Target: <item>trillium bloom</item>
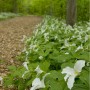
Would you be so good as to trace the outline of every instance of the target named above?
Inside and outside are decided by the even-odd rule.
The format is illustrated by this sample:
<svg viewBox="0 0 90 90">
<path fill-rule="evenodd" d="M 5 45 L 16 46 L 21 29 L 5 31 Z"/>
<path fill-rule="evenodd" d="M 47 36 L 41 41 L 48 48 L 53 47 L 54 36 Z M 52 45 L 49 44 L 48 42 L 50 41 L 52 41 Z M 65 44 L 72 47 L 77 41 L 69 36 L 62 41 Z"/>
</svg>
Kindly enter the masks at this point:
<svg viewBox="0 0 90 90">
<path fill-rule="evenodd" d="M 0 86 L 2 86 L 3 82 L 3 78 L 1 76 L 0 78 Z"/>
<path fill-rule="evenodd" d="M 43 71 L 40 69 L 39 64 L 35 70 L 37 73 L 37 75 L 41 74 Z"/>
<path fill-rule="evenodd" d="M 27 65 L 28 63 L 29 62 L 24 62 L 23 65 L 26 69 L 27 70 L 29 70 Z"/>
<path fill-rule="evenodd" d="M 28 62 L 24 62 L 23 65 L 26 69 L 27 70 L 23 73 L 22 78 L 26 75 L 25 74 L 29 72 L 28 65 L 27 67 Z"/>
<path fill-rule="evenodd" d="M 31 44 L 30 46 L 30 50 L 35 50 L 35 49 L 37 46 L 38 45 Z"/>
<path fill-rule="evenodd" d="M 66 55 L 70 53 L 66 52 L 65 55 L 66 53 Z"/>
<path fill-rule="evenodd" d="M 85 65 L 85 61 L 84 60 L 80 60 L 76 62 L 74 66 L 74 68 L 67 67 L 63 69 L 64 70 L 60 73 L 65 74 L 67 75 L 64 77 L 64 80 L 67 81 L 67 85 L 70 90 L 73 86 L 75 79 L 75 77 L 79 75 L 82 70 L 82 69 Z M 68 82 L 67 80 L 68 78 Z"/>
<path fill-rule="evenodd" d="M 75 51 L 76 52 L 81 49 L 83 49 L 82 43 L 80 47 L 79 45 Z"/>
<path fill-rule="evenodd" d="M 88 35 L 86 35 L 85 38 L 85 43 L 88 39 Z"/>
<path fill-rule="evenodd" d="M 50 74 L 51 73 L 46 73 L 43 77 L 41 81 L 40 78 L 35 78 L 32 83 L 32 88 L 31 86 L 30 90 L 34 90 L 42 88 L 46 88 L 45 87 L 44 81 L 46 76 Z"/>
<path fill-rule="evenodd" d="M 65 43 L 64 41 L 66 47 L 70 47 L 69 46 L 68 40 L 70 39 L 65 39 Z"/>
<path fill-rule="evenodd" d="M 43 56 L 39 56 L 39 59 L 42 60 L 43 58 Z"/>
</svg>

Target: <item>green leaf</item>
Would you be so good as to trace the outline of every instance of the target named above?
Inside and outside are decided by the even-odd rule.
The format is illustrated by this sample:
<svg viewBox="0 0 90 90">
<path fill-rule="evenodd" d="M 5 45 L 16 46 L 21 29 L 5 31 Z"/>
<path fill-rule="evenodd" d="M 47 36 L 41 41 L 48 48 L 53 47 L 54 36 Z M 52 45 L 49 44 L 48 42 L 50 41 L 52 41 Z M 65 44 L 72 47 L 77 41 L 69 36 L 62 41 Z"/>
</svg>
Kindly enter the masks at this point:
<svg viewBox="0 0 90 90">
<path fill-rule="evenodd" d="M 83 70 L 80 75 L 80 77 L 79 77 L 83 84 L 88 88 L 90 87 L 90 82 L 89 84 L 90 79 L 89 75 L 90 71 L 89 73 L 89 67 L 88 70 Z"/>
<path fill-rule="evenodd" d="M 63 74 L 62 76 L 61 71 L 60 71 L 52 70 L 54 71 L 50 71 L 50 75 L 47 77 L 49 77 L 55 80 L 60 80 L 58 81 L 63 80 Z"/>
<path fill-rule="evenodd" d="M 62 69 L 68 67 L 74 68 L 72 67 L 74 67 L 74 63 L 72 61 L 68 61 L 68 62 L 63 63 L 61 66 Z"/>
<path fill-rule="evenodd" d="M 74 90 L 88 90 L 90 89 L 85 86 L 86 85 L 81 84 L 78 84 L 74 85 L 75 86 L 71 89 Z"/>
<path fill-rule="evenodd" d="M 11 85 L 13 85 L 13 77 L 9 75 L 8 77 L 4 78 L 4 86 L 7 87 Z"/>
<path fill-rule="evenodd" d="M 16 71 L 16 66 L 11 65 L 13 66 L 8 66 L 8 69 L 11 71 Z"/>
<path fill-rule="evenodd" d="M 61 83 L 55 80 L 52 79 L 48 80 L 49 81 L 45 84 L 47 85 L 49 90 L 63 90 L 61 85 L 59 84 Z"/>
<path fill-rule="evenodd" d="M 50 63 L 47 61 L 45 61 L 39 64 L 41 69 L 46 72 L 49 70 Z"/>
<path fill-rule="evenodd" d="M 18 90 L 25 90 L 25 84 L 27 84 L 22 81 L 24 80 L 20 80 L 18 84 Z"/>
</svg>

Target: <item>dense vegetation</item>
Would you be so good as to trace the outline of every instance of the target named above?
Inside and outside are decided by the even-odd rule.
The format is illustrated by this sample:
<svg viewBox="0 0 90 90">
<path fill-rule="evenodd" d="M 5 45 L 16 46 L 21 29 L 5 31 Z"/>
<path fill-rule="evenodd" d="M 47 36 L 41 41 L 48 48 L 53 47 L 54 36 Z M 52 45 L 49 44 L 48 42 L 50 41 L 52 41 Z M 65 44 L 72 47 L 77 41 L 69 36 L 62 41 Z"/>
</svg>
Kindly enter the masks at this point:
<svg viewBox="0 0 90 90">
<path fill-rule="evenodd" d="M 89 75 L 90 71 L 90 60 L 89 62 L 90 45 L 89 40 L 90 42 L 90 28 L 89 13 L 90 15 L 89 9 L 89 5 L 90 1 L 88 0 L 77 0 L 77 21 L 78 21 L 73 27 L 69 25 L 66 25 L 66 11 L 67 7 L 66 6 L 67 0 L 17 0 L 0 0 L 0 20 L 17 16 L 21 15 L 18 13 L 22 13 L 25 15 L 40 15 L 40 16 L 44 15 L 46 16 L 41 23 L 37 25 L 34 32 L 33 33 L 32 37 L 29 37 L 25 38 L 25 45 L 24 49 L 18 57 L 17 57 L 21 64 L 20 66 L 16 65 L 17 66 L 7 66 L 10 71 L 7 75 L 7 76 L 3 78 L 0 75 L 0 80 L 2 85 L 6 88 L 4 89 L 9 88 L 13 90 L 41 90 L 89 90 L 90 86 L 89 80 L 90 81 Z"/>
<path fill-rule="evenodd" d="M 11 73 L 5 78 L 4 83 L 5 86 L 10 88 L 14 88 L 13 87 L 19 90 L 37 90 L 35 89 L 31 89 L 29 88 L 33 85 L 32 83 L 35 78 L 42 78 L 45 74 L 50 73 L 45 79 L 44 81 L 45 85 L 45 87 L 40 89 L 41 90 L 69 90 L 64 79 L 64 75 L 61 73 L 63 69 L 64 68 L 68 66 L 73 68 L 76 61 L 83 60 L 85 61 L 85 66 L 75 79 L 74 85 L 72 89 L 73 90 L 89 90 L 90 83 L 89 82 L 89 60 L 89 56 L 90 50 L 89 52 L 90 44 L 89 42 L 90 38 L 90 26 L 89 28 L 90 22 L 86 22 L 86 24 L 82 24 L 80 21 L 76 26 L 75 24 L 73 29 L 72 27 L 66 25 L 64 20 L 61 19 L 59 20 L 55 18 L 51 18 L 50 16 L 46 16 L 48 17 L 44 18 L 43 22 L 39 24 L 36 28 L 33 36 L 25 40 L 26 46 L 23 51 L 21 56 L 18 58 L 22 60 L 23 64 L 24 65 L 18 66 L 20 67 L 10 66 L 9 68 L 11 71 Z M 38 85 L 38 82 L 37 83 Z"/>
<path fill-rule="evenodd" d="M 0 14 L 0 20 L 4 20 L 9 18 L 18 17 L 16 16 L 20 16 L 22 15 L 18 13 L 18 14 L 8 12 L 8 13 L 3 12 L 1 13 Z"/>
<path fill-rule="evenodd" d="M 18 11 L 18 13 L 31 14 L 44 15 L 46 14 L 55 16 L 65 18 L 66 16 L 66 1 L 68 0 L 0 0 L 0 12 L 13 12 L 17 13 Z M 82 20 L 81 21 L 85 20 L 89 20 L 89 16 L 90 12 L 89 9 L 89 5 L 90 1 L 88 0 L 77 0 L 77 14 L 78 20 Z"/>
</svg>

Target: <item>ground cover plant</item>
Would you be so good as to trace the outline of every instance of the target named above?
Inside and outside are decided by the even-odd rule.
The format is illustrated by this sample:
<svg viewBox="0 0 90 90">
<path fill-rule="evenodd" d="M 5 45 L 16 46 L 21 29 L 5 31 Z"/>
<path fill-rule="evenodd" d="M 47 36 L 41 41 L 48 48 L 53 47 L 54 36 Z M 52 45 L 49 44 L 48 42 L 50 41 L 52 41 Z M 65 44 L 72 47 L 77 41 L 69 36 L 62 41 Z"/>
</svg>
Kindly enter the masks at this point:
<svg viewBox="0 0 90 90">
<path fill-rule="evenodd" d="M 1 12 L 0 15 L 0 20 L 4 20 L 4 19 L 16 17 L 21 15 L 19 14 L 17 14 L 9 12 Z"/>
<path fill-rule="evenodd" d="M 90 38 L 90 22 L 86 22 L 82 24 L 80 21 L 77 25 L 76 23 L 73 28 L 70 26 L 68 26 L 66 25 L 64 20 L 55 18 L 54 17 L 46 16 L 42 22 L 36 27 L 34 33 L 32 37 L 26 39 L 25 42 L 26 46 L 22 52 L 21 56 L 18 58 L 22 60 L 23 64 L 20 65 L 22 66 L 10 66 L 8 67 L 11 72 L 9 73 L 7 77 L 4 78 L 4 86 L 9 88 L 13 88 L 17 90 L 34 90 L 38 89 L 43 90 L 84 90 L 89 90 L 90 83 L 89 82 L 90 77 L 89 79 L 90 66 L 89 55 L 90 49 L 89 51 L 90 46 L 89 42 Z M 71 80 L 71 84 L 70 82 Z"/>
</svg>

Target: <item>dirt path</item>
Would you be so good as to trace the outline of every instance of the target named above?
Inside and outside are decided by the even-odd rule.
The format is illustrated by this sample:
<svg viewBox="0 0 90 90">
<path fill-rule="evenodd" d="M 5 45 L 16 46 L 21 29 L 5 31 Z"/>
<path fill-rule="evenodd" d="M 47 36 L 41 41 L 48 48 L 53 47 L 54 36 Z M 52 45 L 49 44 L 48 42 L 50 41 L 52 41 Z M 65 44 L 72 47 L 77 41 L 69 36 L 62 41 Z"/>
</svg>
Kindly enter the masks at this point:
<svg viewBox="0 0 90 90">
<path fill-rule="evenodd" d="M 13 64 L 14 64 L 15 58 L 22 50 L 24 46 L 23 42 L 21 41 L 23 37 L 23 35 L 30 36 L 32 32 L 33 28 L 34 30 L 35 25 L 37 25 L 40 21 L 41 23 L 42 18 L 37 16 L 25 16 L 21 17 L 16 17 L 8 20 L 2 21 L 0 21 L 0 60 L 4 61 L 6 63 L 0 63 L 0 76 L 1 76 L 8 70 L 6 69 L 8 65 Z"/>
</svg>

